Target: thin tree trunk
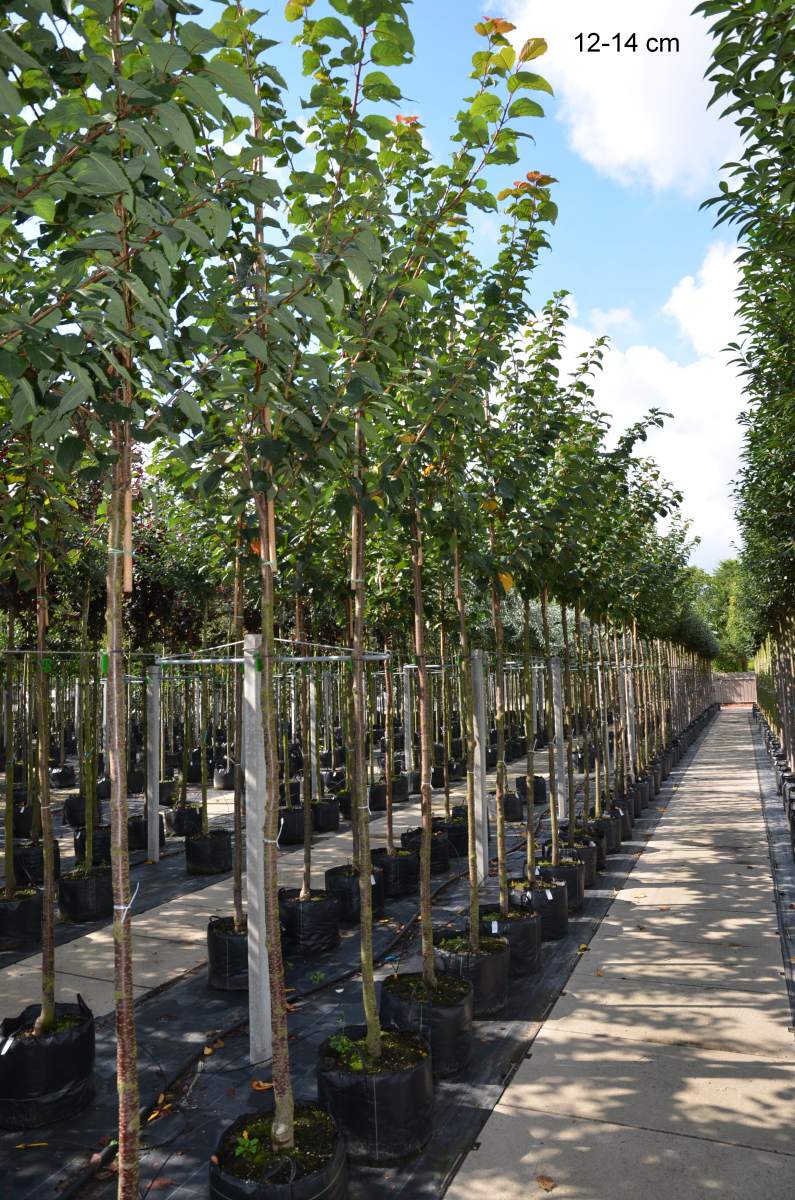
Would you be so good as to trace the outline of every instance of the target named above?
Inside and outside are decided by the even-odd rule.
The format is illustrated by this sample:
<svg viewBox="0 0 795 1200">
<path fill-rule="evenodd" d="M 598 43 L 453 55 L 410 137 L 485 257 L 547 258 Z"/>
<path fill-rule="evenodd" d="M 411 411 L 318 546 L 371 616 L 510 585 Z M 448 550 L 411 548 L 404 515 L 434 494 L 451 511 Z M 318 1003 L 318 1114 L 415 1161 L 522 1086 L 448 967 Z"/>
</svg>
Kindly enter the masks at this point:
<svg viewBox="0 0 795 1200">
<path fill-rule="evenodd" d="M 5 764 L 6 798 L 4 820 L 4 886 L 6 899 L 13 899 L 16 888 L 16 879 L 13 859 L 14 839 L 14 827 L 13 823 L 14 809 L 13 799 L 14 783 L 14 691 L 13 687 L 14 671 L 14 611 L 13 604 L 9 606 L 7 626 L 8 638 L 6 661 L 5 694 L 5 729 L 4 733 L 5 747 Z"/>
<path fill-rule="evenodd" d="M 234 844 L 233 849 L 233 898 L 235 931 L 241 932 L 247 927 L 243 909 L 243 890 L 242 886 L 243 860 L 242 781 L 241 761 L 242 737 L 243 677 L 238 664 L 232 664 L 233 684 L 232 689 L 233 719 L 232 738 L 226 738 L 232 743 Z M 231 637 L 233 644 L 231 657 L 238 657 L 238 648 L 243 636 L 242 519 L 238 524 L 235 559 L 233 593 L 233 607 Z"/>
<path fill-rule="evenodd" d="M 495 719 L 497 735 L 496 798 L 497 846 L 500 913 L 507 916 L 509 904 L 508 897 L 506 841 L 504 802 L 506 787 L 505 742 L 505 683 L 504 660 L 504 629 L 502 615 L 502 603 L 499 589 L 501 585 L 495 579 L 491 582 L 491 598 L 492 618 L 495 641 Z"/>
<path fill-rule="evenodd" d="M 55 970 L 54 915 L 55 894 L 53 828 L 50 804 L 49 771 L 49 681 L 44 662 L 48 622 L 46 584 L 46 569 L 42 552 L 40 548 L 36 579 L 37 652 L 36 695 L 37 749 L 43 848 L 42 956 L 41 987 L 41 1010 L 33 1028 L 36 1034 L 44 1034 L 53 1028 L 55 1021 Z"/>
<path fill-rule="evenodd" d="M 299 900 L 308 900 L 311 895 L 312 838 L 313 824 L 312 820 L 311 757 L 311 749 L 308 736 L 309 724 L 309 701 L 307 671 L 306 665 L 300 665 L 298 680 L 299 692 L 302 758 L 303 762 L 302 785 L 304 838 L 302 883 L 299 896 Z M 300 595 L 296 600 L 296 630 L 297 650 L 300 657 L 308 656 L 304 620 L 304 604 Z"/>
<path fill-rule="evenodd" d="M 533 879 L 535 863 L 534 769 L 535 755 L 534 751 L 536 714 L 535 715 L 536 701 L 535 676 L 532 666 L 530 636 L 530 599 L 525 595 L 523 607 L 523 673 L 525 693 L 525 734 L 527 742 L 526 778 L 527 800 L 527 832 L 526 859 L 528 879 Z"/>
<path fill-rule="evenodd" d="M 551 861 L 554 866 L 559 864 L 559 837 L 556 786 L 555 740 L 559 731 L 555 730 L 554 719 L 553 696 L 553 675 L 551 661 L 551 645 L 548 608 L 549 603 L 548 588 L 544 585 L 541 595 L 541 606 L 547 682 L 546 691 L 546 723 L 548 742 L 549 804 L 551 840 Z M 553 737 L 549 736 L 552 731 Z"/>
<path fill-rule="evenodd" d="M 387 849 L 390 855 L 394 849 L 393 792 L 394 760 L 394 697 L 391 660 L 386 659 L 384 663 L 385 675 L 386 715 L 385 740 L 386 812 Z M 387 644 L 383 649 L 387 652 Z"/>
</svg>

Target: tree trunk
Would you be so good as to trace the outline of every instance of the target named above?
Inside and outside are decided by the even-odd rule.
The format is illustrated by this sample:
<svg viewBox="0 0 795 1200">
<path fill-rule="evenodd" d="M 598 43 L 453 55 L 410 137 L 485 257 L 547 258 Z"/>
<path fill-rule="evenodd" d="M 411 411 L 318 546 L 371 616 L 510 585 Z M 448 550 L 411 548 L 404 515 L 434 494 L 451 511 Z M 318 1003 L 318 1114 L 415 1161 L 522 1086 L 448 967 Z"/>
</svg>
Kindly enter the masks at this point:
<svg viewBox="0 0 795 1200">
<path fill-rule="evenodd" d="M 15 657 L 13 653 L 14 647 L 14 607 L 10 605 L 8 613 L 8 652 L 6 656 L 4 730 L 6 798 L 4 820 L 4 879 L 5 897 L 9 900 L 13 898 L 16 888 L 16 880 L 13 860 L 14 834 L 13 816 L 14 812 L 13 798 L 14 780 L 14 690 L 13 686 Z"/>
<path fill-rule="evenodd" d="M 491 585 L 491 599 L 492 619 L 495 641 L 495 719 L 497 735 L 496 794 L 497 848 L 500 913 L 508 914 L 508 893 L 504 799 L 506 788 L 505 744 L 505 686 L 504 663 L 504 629 L 502 615 L 502 603 L 499 589 L 502 584 L 493 579 Z"/>
<path fill-rule="evenodd" d="M 311 747 L 308 735 L 309 725 L 309 703 L 307 665 L 301 664 L 298 669 L 299 702 L 300 706 L 301 746 L 303 764 L 302 779 L 303 817 L 304 833 L 302 882 L 299 899 L 308 900 L 311 894 L 312 834 L 313 824 L 312 820 L 311 757 Z M 296 635 L 297 651 L 300 658 L 308 656 L 309 648 L 305 641 L 304 606 L 301 596 L 296 598 Z"/>
<path fill-rule="evenodd" d="M 551 862 L 557 866 L 559 862 L 559 844 L 558 817 L 556 797 L 556 779 L 555 742 L 559 732 L 555 728 L 553 702 L 553 676 L 551 660 L 551 645 L 548 608 L 548 587 L 544 585 L 541 595 L 541 605 L 547 682 L 546 687 L 546 723 L 548 742 L 549 806 L 552 851 Z"/>
<path fill-rule="evenodd" d="M 526 854 L 527 874 L 529 879 L 533 879 L 535 863 L 534 769 L 535 756 L 534 747 L 536 731 L 536 696 L 535 673 L 532 667 L 530 635 L 530 600 L 525 596 L 523 606 L 523 667 L 525 715 L 525 734 L 527 741 L 526 776 L 527 804 L 527 835 Z"/>
<path fill-rule="evenodd" d="M 45 1034 L 53 1028 L 55 1020 L 55 966 L 54 921 L 55 890 L 54 871 L 53 826 L 50 804 L 49 772 L 50 704 L 49 680 L 44 661 L 48 621 L 45 566 L 43 552 L 40 547 L 36 578 L 37 656 L 36 685 L 36 714 L 38 770 L 43 849 L 42 958 L 41 985 L 41 1010 L 35 1024 L 35 1034 Z"/>
<path fill-rule="evenodd" d="M 234 841 L 233 852 L 233 891 L 234 923 L 236 932 L 243 932 L 246 923 L 243 908 L 243 889 L 242 885 L 243 863 L 242 780 L 241 761 L 242 739 L 243 675 L 240 665 L 236 663 L 232 665 L 233 676 L 232 699 L 233 706 L 232 753 L 234 791 L 233 800 Z M 242 531 L 242 521 L 239 521 L 236 548 L 233 591 L 233 608 L 231 638 L 233 644 L 231 657 L 238 657 L 238 650 L 242 641 L 244 625 L 243 616 Z M 228 732 L 227 741 L 231 740 Z"/>
</svg>

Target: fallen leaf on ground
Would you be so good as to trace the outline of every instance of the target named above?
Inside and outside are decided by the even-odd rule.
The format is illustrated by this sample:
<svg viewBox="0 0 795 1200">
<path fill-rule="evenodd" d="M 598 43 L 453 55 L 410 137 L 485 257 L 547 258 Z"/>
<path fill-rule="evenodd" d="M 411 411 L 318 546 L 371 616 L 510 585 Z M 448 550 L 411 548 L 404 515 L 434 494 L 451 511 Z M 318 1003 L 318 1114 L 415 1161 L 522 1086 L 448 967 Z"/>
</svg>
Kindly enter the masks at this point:
<svg viewBox="0 0 795 1200">
<path fill-rule="evenodd" d="M 252 1080 L 250 1085 L 253 1090 L 258 1091 L 265 1091 L 273 1089 L 273 1083 L 271 1082 L 259 1080 Z"/>
<path fill-rule="evenodd" d="M 590 947 L 584 943 L 579 945 L 578 949 L 580 953 L 583 953 L 589 951 Z"/>
<path fill-rule="evenodd" d="M 149 1185 L 150 1190 L 161 1190 L 175 1185 L 177 1180 L 167 1177 L 160 1177 L 151 1181 Z"/>
<path fill-rule="evenodd" d="M 214 1051 L 213 1051 L 212 1047 L 208 1046 L 204 1046 L 203 1053 L 206 1057 L 212 1055 Z"/>
<path fill-rule="evenodd" d="M 22 1150 L 36 1148 L 47 1147 L 49 1142 L 38 1142 L 22 1143 L 16 1144 L 15 1148 L 18 1150 Z"/>
<path fill-rule="evenodd" d="M 547 1193 L 552 1191 L 557 1185 L 550 1177 L 543 1175 L 536 1176 L 536 1182 L 541 1189 Z"/>
<path fill-rule="evenodd" d="M 212 1045 L 213 1050 L 217 1050 L 224 1047 L 224 1041 L 221 1039 L 217 1039 Z"/>
<path fill-rule="evenodd" d="M 599 977 L 603 977 L 604 976 L 604 972 L 601 968 L 597 968 L 595 972 L 595 975 Z"/>
<path fill-rule="evenodd" d="M 659 911 L 667 911 L 671 910 L 669 905 L 664 905 L 666 906 L 659 906 Z"/>
</svg>

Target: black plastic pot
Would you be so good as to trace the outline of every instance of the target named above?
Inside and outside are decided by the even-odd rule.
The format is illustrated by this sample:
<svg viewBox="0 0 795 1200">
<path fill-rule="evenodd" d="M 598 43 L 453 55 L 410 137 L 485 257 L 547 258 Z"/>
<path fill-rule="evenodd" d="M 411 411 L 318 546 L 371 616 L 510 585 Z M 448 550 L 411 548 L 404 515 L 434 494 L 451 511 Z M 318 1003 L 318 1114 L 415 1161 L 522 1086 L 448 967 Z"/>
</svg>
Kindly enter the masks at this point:
<svg viewBox="0 0 795 1200">
<path fill-rule="evenodd" d="M 358 870 L 347 865 L 327 869 L 324 878 L 326 893 L 338 902 L 339 921 L 344 924 L 358 923 L 360 915 L 360 891 Z M 371 879 L 373 915 L 379 915 L 383 912 L 385 896 L 384 891 L 384 874 L 381 866 L 373 865 Z"/>
<path fill-rule="evenodd" d="M 339 942 L 339 906 L 336 899 L 320 890 L 312 890 L 310 900 L 299 901 L 299 889 L 279 888 L 279 904 L 280 918 L 284 931 L 284 938 L 290 952 L 297 955 L 307 955 L 316 954 L 336 947 Z"/>
<path fill-rule="evenodd" d="M 639 787 L 636 783 L 632 788 L 627 798 L 629 806 L 631 804 L 631 811 L 633 819 L 636 820 L 640 818 L 642 814 L 642 795 Z"/>
<path fill-rule="evenodd" d="M 71 765 L 67 764 L 53 768 L 50 772 L 50 782 L 53 788 L 71 788 L 75 786 L 76 782 L 76 775 L 75 768 Z"/>
<path fill-rule="evenodd" d="M 185 838 L 185 852 L 187 873 L 191 875 L 222 874 L 232 870 L 232 836 L 230 831 L 218 829 L 205 834 L 199 833 Z"/>
<path fill-rule="evenodd" d="M 409 793 L 408 788 L 408 777 L 404 774 L 393 776 L 392 783 L 392 799 L 393 803 L 399 803 L 408 800 Z"/>
<path fill-rule="evenodd" d="M 339 829 L 340 815 L 340 805 L 336 799 L 314 800 L 312 804 L 313 827 L 316 832 L 320 833 L 333 832 Z"/>
<path fill-rule="evenodd" d="M 327 1038 L 320 1046 L 317 1073 L 319 1100 L 332 1115 L 346 1140 L 350 1159 L 376 1166 L 397 1162 L 417 1155 L 429 1141 L 433 1130 L 433 1080 L 431 1051 L 426 1041 L 426 1053 L 416 1064 L 400 1070 L 371 1073 L 341 1069 L 337 1064 Z M 365 1026 L 343 1027 L 342 1034 L 352 1040 L 360 1040 L 365 1034 Z M 419 1035 L 405 1035 L 414 1039 Z"/>
<path fill-rule="evenodd" d="M 135 768 L 127 770 L 127 795 L 139 795 L 143 793 L 145 784 L 145 778 L 143 770 Z"/>
<path fill-rule="evenodd" d="M 368 786 L 368 804 L 372 812 L 380 812 L 386 810 L 386 783 L 375 783 Z"/>
<path fill-rule="evenodd" d="M 232 790 L 234 787 L 234 768 L 216 768 L 213 773 L 212 786 L 214 790 Z"/>
<path fill-rule="evenodd" d="M 8 1045 L 8 1039 L 17 1032 L 31 1027 L 39 1014 L 40 1005 L 30 1005 L 17 1017 L 3 1019 L 0 1029 L 4 1052 L 0 1058 L 0 1128 L 15 1130 L 46 1126 L 73 1115 L 85 1107 L 94 1096 L 93 1073 L 95 1049 L 93 1015 L 78 994 L 77 1004 L 55 1003 L 56 1019 L 73 1018 L 78 1022 L 74 1026 L 37 1037 L 14 1038 Z"/>
<path fill-rule="evenodd" d="M 111 826 L 98 826 L 93 830 L 92 865 L 97 866 L 103 864 L 109 864 L 111 860 Z M 73 837 L 75 855 L 77 862 L 83 862 L 86 857 L 86 829 L 75 830 Z"/>
<path fill-rule="evenodd" d="M 534 800 L 534 805 L 541 805 L 546 803 L 546 780 L 541 776 L 535 775 L 533 784 Z M 515 780 L 515 786 L 516 792 L 523 802 L 527 800 L 527 780 L 526 775 L 518 775 Z"/>
<path fill-rule="evenodd" d="M 73 922 L 83 923 L 104 919 L 112 915 L 113 909 L 113 896 L 111 872 L 109 867 L 92 868 L 91 874 L 62 877 L 58 882 L 58 893 L 59 905 L 62 915 Z"/>
<path fill-rule="evenodd" d="M 128 817 L 128 849 L 130 853 L 148 850 L 147 819 L 145 815 L 134 815 Z M 165 844 L 165 828 L 162 814 L 158 814 L 159 834 L 159 842 L 161 850 Z"/>
<path fill-rule="evenodd" d="M 545 882 L 552 880 L 561 880 L 566 883 L 568 909 L 571 914 L 580 910 L 584 900 L 584 885 L 585 871 L 584 864 L 580 861 L 562 861 L 556 866 L 542 866 L 538 869 L 537 877 Z"/>
<path fill-rule="evenodd" d="M 399 897 L 415 893 L 419 885 L 419 855 L 414 851 L 401 851 L 389 856 L 386 847 L 372 850 L 372 862 L 383 869 L 385 897 Z"/>
<path fill-rule="evenodd" d="M 448 931 L 438 931 L 434 936 L 434 956 L 437 969 L 469 980 L 474 988 L 473 1014 L 476 1018 L 492 1015 L 502 1010 L 507 1002 L 509 982 L 510 960 L 509 942 L 504 938 L 490 937 L 481 939 L 481 953 L 473 954 L 466 950 L 452 950 L 439 946 L 439 942 L 452 937 L 467 935 Z"/>
<path fill-rule="evenodd" d="M 380 998 L 380 1016 L 383 1027 L 394 1027 L 417 1032 L 427 1038 L 431 1048 L 433 1074 L 437 1078 L 446 1078 L 458 1073 L 468 1064 L 472 1051 L 474 990 L 468 980 L 462 981 L 467 990 L 459 1001 L 453 1003 L 431 1002 L 401 996 L 394 991 L 394 981 L 402 977 L 395 975 L 387 977 L 382 984 Z M 411 977 L 421 982 L 421 973 Z"/>
<path fill-rule="evenodd" d="M 176 801 L 175 782 L 173 779 L 161 779 L 159 782 L 159 805 L 168 808 L 173 807 Z"/>
<path fill-rule="evenodd" d="M 498 911 L 499 903 L 496 899 L 492 904 L 480 903 L 480 935 L 506 938 L 510 947 L 510 973 L 512 977 L 520 978 L 539 972 L 541 965 L 541 921 L 532 909 L 519 910 L 513 909 L 513 916 L 506 918 L 502 916 L 492 916 L 486 921 L 485 914 L 494 914 Z"/>
<path fill-rule="evenodd" d="M 109 775 L 103 775 L 97 780 L 96 789 L 96 796 L 98 800 L 109 800 L 111 791 L 111 780 Z"/>
<path fill-rule="evenodd" d="M 446 833 L 450 847 L 450 860 L 455 864 L 457 860 L 465 859 L 468 852 L 468 826 L 466 820 L 455 819 L 441 821 L 439 829 Z"/>
<path fill-rule="evenodd" d="M 33 818 L 33 808 L 31 805 L 14 803 L 13 816 L 13 833 L 15 839 L 27 839 L 31 837 Z"/>
<path fill-rule="evenodd" d="M 243 1129 L 261 1114 L 249 1113 L 238 1118 L 224 1133 L 209 1164 L 209 1200 L 346 1200 L 348 1193 L 348 1176 L 346 1148 L 343 1138 L 338 1138 L 333 1157 L 318 1171 L 286 1183 L 276 1183 L 266 1180 L 254 1181 L 241 1179 L 223 1166 L 219 1158 L 230 1145 L 234 1145 Z M 295 1113 L 300 1112 L 300 1104 Z"/>
<path fill-rule="evenodd" d="M 248 987 L 248 942 L 246 929 L 237 932 L 234 927 L 234 917 L 214 916 L 209 919 L 207 933 L 208 967 L 208 977 L 211 987 L 226 991 L 246 991 Z"/>
<path fill-rule="evenodd" d="M 13 949 L 19 946 L 37 941 L 41 935 L 42 905 L 42 892 L 37 889 L 25 889 L 19 888 L 12 900 L 0 895 L 0 949 Z"/>
<path fill-rule="evenodd" d="M 584 888 L 597 886 L 598 848 L 596 840 L 586 835 L 577 834 L 573 845 L 569 842 L 567 832 L 564 828 L 560 832 L 562 845 L 565 855 L 583 864 L 584 868 Z M 544 846 L 544 856 L 548 857 L 551 853 L 551 843 L 547 842 Z"/>
<path fill-rule="evenodd" d="M 441 830 L 437 830 L 432 833 L 431 842 L 431 857 L 430 866 L 431 874 L 443 874 L 449 872 L 450 862 L 450 848 L 446 833 Z M 401 835 L 401 844 L 403 848 L 420 852 L 422 832 L 420 828 L 405 831 Z"/>
<path fill-rule="evenodd" d="M 621 824 L 621 840 L 623 841 L 632 839 L 633 819 L 628 801 L 625 799 L 618 804 L 614 806 L 612 811 L 619 816 Z"/>
<path fill-rule="evenodd" d="M 166 824 L 169 831 L 175 836 L 189 838 L 201 833 L 202 821 L 201 808 L 191 805 L 173 807 L 166 812 Z"/>
<path fill-rule="evenodd" d="M 85 824 L 85 796 L 82 794 L 73 794 L 67 796 L 64 801 L 62 813 L 62 819 L 64 823 L 69 825 L 74 828 L 79 828 Z"/>
<path fill-rule="evenodd" d="M 510 903 L 520 908 L 529 907 L 538 914 L 541 920 L 541 933 L 542 941 L 563 939 L 568 931 L 568 902 L 566 884 L 561 881 L 547 881 L 544 886 L 526 887 L 520 890 L 510 889 Z"/>
<path fill-rule="evenodd" d="M 505 822 L 516 823 L 523 821 L 523 806 L 522 801 L 516 792 L 506 792 L 503 797 L 503 810 Z"/>
<path fill-rule="evenodd" d="M 304 840 L 304 810 L 302 805 L 295 807 L 279 807 L 279 826 L 278 839 L 279 847 L 283 846 L 303 844 Z"/>
<path fill-rule="evenodd" d="M 44 879 L 43 854 L 43 845 L 26 845 L 15 843 L 13 851 L 13 858 L 15 877 L 19 886 L 42 886 Z M 60 856 L 60 849 L 58 841 L 53 838 L 54 879 L 58 879 L 61 871 Z"/>
<path fill-rule="evenodd" d="M 619 853 L 621 846 L 621 817 L 619 813 L 614 811 L 607 811 L 602 817 L 595 819 L 594 824 L 603 830 L 606 838 L 606 855 Z"/>
</svg>

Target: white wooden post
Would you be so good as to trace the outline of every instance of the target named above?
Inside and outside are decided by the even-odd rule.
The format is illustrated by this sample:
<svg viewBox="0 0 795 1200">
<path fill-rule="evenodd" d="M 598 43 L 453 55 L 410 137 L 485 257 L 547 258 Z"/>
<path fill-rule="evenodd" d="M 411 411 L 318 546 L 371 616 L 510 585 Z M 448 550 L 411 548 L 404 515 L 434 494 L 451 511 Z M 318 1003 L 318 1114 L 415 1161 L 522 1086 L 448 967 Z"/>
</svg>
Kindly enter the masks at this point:
<svg viewBox="0 0 795 1200">
<path fill-rule="evenodd" d="M 478 878 L 482 883 L 488 877 L 489 865 L 488 802 L 486 758 L 489 736 L 486 714 L 485 680 L 483 654 L 479 649 L 472 652 L 471 666 L 474 704 L 473 722 L 474 728 L 474 778 L 475 832 Z"/>
<path fill-rule="evenodd" d="M 159 817 L 159 798 L 161 770 L 160 754 L 161 750 L 161 667 L 156 664 L 146 669 L 147 743 L 145 750 L 147 758 L 146 788 L 147 838 L 147 856 L 150 861 L 157 862 L 160 856 Z"/>
<path fill-rule="evenodd" d="M 316 680 L 312 671 L 309 681 L 309 713 L 308 750 L 310 757 L 310 768 L 312 797 L 317 798 L 320 794 L 320 782 L 318 772 L 318 745 L 317 697 Z"/>
<path fill-rule="evenodd" d="M 633 669 L 627 665 L 625 669 L 627 700 L 627 723 L 629 742 L 630 774 L 633 784 L 636 778 L 637 752 L 637 713 L 636 708 Z"/>
<path fill-rule="evenodd" d="M 249 998 L 249 1054 L 251 1063 L 259 1063 L 272 1058 L 271 1010 L 264 888 L 265 847 L 264 841 L 265 791 L 266 780 L 265 755 L 261 704 L 260 635 L 245 635 L 244 644 L 243 734 L 245 750 L 246 868 L 246 905 L 247 909 Z"/>
<path fill-rule="evenodd" d="M 559 657 L 553 656 L 550 661 L 552 671 L 554 727 L 554 749 L 556 768 L 556 798 L 558 809 L 558 820 L 565 820 L 568 814 L 568 779 L 566 770 L 564 748 L 564 730 L 562 684 L 562 665 Z"/>
<path fill-rule="evenodd" d="M 404 725 L 404 760 L 406 773 L 409 778 L 414 768 L 414 750 L 413 673 L 415 667 L 408 665 L 403 668 Z"/>
</svg>

